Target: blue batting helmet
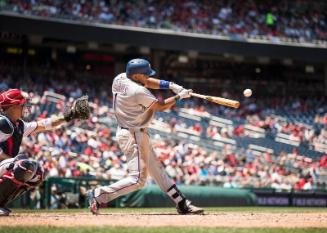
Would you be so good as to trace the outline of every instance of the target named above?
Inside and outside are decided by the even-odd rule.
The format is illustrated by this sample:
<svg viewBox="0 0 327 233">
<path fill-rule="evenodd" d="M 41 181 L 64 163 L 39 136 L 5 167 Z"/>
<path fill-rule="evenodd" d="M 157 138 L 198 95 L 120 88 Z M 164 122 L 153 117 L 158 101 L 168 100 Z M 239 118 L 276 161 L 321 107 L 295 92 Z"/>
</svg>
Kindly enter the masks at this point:
<svg viewBox="0 0 327 233">
<path fill-rule="evenodd" d="M 154 76 L 156 73 L 151 67 L 150 63 L 147 60 L 138 58 L 137 59 L 133 59 L 128 62 L 126 68 L 126 72 L 127 76 L 129 76 L 133 74 L 143 74 L 149 76 Z"/>
</svg>

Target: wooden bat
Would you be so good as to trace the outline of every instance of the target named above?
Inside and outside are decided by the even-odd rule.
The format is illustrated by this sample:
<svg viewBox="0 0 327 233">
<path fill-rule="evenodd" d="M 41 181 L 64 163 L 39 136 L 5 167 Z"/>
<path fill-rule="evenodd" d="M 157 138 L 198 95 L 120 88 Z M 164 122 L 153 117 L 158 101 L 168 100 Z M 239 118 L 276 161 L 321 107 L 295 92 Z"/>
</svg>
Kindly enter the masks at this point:
<svg viewBox="0 0 327 233">
<path fill-rule="evenodd" d="M 194 93 L 189 94 L 194 97 L 195 97 L 207 100 L 214 103 L 230 107 L 235 108 L 239 108 L 240 104 L 239 101 L 228 99 L 220 97 L 212 96 L 210 96 Z"/>
</svg>

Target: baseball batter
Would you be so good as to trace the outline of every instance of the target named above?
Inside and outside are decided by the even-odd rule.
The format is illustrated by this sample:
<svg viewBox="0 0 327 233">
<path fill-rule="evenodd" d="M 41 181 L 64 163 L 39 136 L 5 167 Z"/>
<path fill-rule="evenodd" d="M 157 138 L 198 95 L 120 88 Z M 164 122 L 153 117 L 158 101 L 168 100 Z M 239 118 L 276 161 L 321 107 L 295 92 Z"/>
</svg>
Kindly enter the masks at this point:
<svg viewBox="0 0 327 233">
<path fill-rule="evenodd" d="M 192 90 L 187 90 L 177 84 L 163 80 L 154 79 L 149 77 L 155 75 L 155 71 L 151 69 L 150 63 L 146 60 L 142 59 L 134 59 L 128 62 L 126 69 L 126 73 L 122 73 L 115 77 L 112 87 L 113 97 L 113 106 L 118 125 L 116 136 L 119 146 L 127 158 L 128 164 L 129 175 L 121 180 L 109 186 L 104 186 L 88 191 L 89 209 L 94 214 L 98 214 L 100 204 L 109 202 L 116 198 L 141 188 L 146 184 L 148 174 L 152 176 L 155 181 L 160 187 L 162 191 L 166 192 L 175 204 L 179 214 L 202 214 L 204 210 L 191 204 L 168 176 L 159 160 L 158 160 L 152 147 L 147 129 L 156 111 L 163 111 L 172 107 L 178 99 L 189 98 Z M 170 89 L 178 95 L 166 99 L 161 102 L 147 89 Z"/>
</svg>

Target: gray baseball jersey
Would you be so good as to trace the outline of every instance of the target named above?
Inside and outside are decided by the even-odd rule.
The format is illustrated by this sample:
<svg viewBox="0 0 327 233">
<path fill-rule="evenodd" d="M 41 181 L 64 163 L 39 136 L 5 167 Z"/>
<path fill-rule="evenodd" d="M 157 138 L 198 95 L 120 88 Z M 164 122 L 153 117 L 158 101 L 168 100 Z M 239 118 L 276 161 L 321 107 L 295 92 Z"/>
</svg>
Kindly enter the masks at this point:
<svg viewBox="0 0 327 233">
<path fill-rule="evenodd" d="M 134 81 L 128 78 L 125 73 L 121 73 L 115 77 L 112 86 L 114 110 L 119 126 L 127 128 L 146 128 L 151 121 L 154 115 L 154 111 L 149 109 L 150 106 L 157 101 L 157 98 L 146 88 Z"/>
<path fill-rule="evenodd" d="M 116 133 L 116 138 L 120 148 L 124 153 L 127 159 L 129 172 L 128 176 L 108 186 L 100 186 L 94 190 L 95 197 L 98 203 L 106 203 L 120 196 L 141 188 L 146 184 L 148 174 L 150 174 L 163 191 L 165 192 L 174 185 L 173 181 L 169 178 L 163 166 L 156 156 L 152 146 L 147 130 L 140 128 L 146 128 L 153 117 L 154 112 L 148 108 L 157 101 L 150 91 L 141 85 L 126 77 L 126 73 L 122 73 L 115 78 L 113 82 L 112 89 L 114 100 L 114 110 L 119 126 Z M 166 193 L 177 203 L 180 200 L 178 195 L 173 192 Z"/>
</svg>

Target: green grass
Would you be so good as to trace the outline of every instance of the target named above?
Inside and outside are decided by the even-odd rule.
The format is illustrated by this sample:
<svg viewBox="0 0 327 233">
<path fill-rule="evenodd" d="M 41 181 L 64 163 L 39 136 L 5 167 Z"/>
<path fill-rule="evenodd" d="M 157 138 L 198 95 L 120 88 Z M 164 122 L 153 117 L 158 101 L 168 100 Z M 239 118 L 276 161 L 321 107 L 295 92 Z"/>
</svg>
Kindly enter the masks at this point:
<svg viewBox="0 0 327 233">
<path fill-rule="evenodd" d="M 327 229 L 319 228 L 304 228 L 300 229 L 296 228 L 235 228 L 209 228 L 171 227 L 154 227 L 150 228 L 132 227 L 91 227 L 75 228 L 53 227 L 0 227 L 0 233 L 185 233 L 249 233 L 253 233 L 251 232 L 260 233 L 321 233 L 325 233 Z"/>
</svg>

